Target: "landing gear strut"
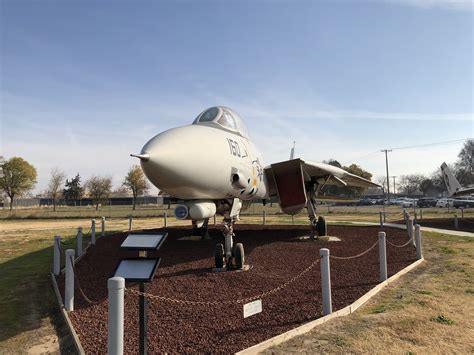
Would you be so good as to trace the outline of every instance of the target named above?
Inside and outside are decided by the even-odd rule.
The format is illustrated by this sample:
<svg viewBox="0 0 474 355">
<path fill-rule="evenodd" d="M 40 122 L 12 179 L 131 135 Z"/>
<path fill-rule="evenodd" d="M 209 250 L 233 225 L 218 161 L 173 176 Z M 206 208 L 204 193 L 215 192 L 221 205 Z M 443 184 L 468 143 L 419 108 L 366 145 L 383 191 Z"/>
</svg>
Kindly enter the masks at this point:
<svg viewBox="0 0 474 355">
<path fill-rule="evenodd" d="M 315 202 L 312 195 L 307 199 L 307 207 L 310 223 L 311 230 L 310 233 L 310 240 L 316 240 L 319 236 L 323 236 L 327 235 L 327 225 L 324 217 L 322 216 L 316 217 L 316 207 Z"/>
<path fill-rule="evenodd" d="M 235 221 L 235 217 L 229 218 L 224 218 L 224 227 L 223 234 L 225 239 L 224 244 L 220 243 L 216 245 L 215 254 L 215 266 L 219 269 L 223 268 L 225 263 L 227 270 L 238 269 L 243 269 L 245 262 L 245 257 L 243 245 L 242 243 L 233 244 L 233 238 L 235 235 L 233 232 L 233 225 Z"/>
<path fill-rule="evenodd" d="M 208 218 L 204 220 L 199 228 L 198 223 L 199 222 L 193 221 L 193 228 L 192 235 L 195 236 L 201 236 L 202 241 L 203 240 L 210 239 L 209 233 L 208 230 L 208 224 L 209 220 Z"/>
</svg>

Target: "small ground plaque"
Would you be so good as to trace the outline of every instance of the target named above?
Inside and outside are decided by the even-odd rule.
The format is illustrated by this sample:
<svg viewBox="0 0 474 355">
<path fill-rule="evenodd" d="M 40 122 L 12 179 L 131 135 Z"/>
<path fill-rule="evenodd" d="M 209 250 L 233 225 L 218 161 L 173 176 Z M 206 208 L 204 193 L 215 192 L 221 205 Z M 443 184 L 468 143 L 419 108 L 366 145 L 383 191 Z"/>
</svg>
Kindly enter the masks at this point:
<svg viewBox="0 0 474 355">
<path fill-rule="evenodd" d="M 113 277 L 123 277 L 126 282 L 151 282 L 157 269 L 160 262 L 160 258 L 153 258 L 149 259 L 139 258 L 130 258 L 121 260 L 114 273 Z"/>
<path fill-rule="evenodd" d="M 244 318 L 250 317 L 251 316 L 262 312 L 262 302 L 261 300 L 257 300 L 243 305 L 243 312 Z"/>
<path fill-rule="evenodd" d="M 129 234 L 121 245 L 122 249 L 134 250 L 147 251 L 158 250 L 161 246 L 167 237 L 168 233 L 163 234 Z"/>
</svg>

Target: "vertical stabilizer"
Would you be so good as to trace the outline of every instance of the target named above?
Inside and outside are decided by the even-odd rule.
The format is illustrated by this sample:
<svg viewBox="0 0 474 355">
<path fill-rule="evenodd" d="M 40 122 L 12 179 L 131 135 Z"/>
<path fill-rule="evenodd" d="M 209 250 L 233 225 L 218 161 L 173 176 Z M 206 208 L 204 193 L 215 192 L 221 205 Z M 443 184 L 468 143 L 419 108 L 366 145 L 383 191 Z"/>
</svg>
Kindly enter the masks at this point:
<svg viewBox="0 0 474 355">
<path fill-rule="evenodd" d="M 445 162 L 441 165 L 442 176 L 443 174 L 444 181 L 446 185 L 448 193 L 449 196 L 453 196 L 460 188 L 461 190 L 461 186 L 460 184 L 451 171 Z"/>
<path fill-rule="evenodd" d="M 294 159 L 295 147 L 295 140 L 293 143 L 293 147 L 291 149 L 290 156 L 290 160 L 293 160 Z"/>
</svg>

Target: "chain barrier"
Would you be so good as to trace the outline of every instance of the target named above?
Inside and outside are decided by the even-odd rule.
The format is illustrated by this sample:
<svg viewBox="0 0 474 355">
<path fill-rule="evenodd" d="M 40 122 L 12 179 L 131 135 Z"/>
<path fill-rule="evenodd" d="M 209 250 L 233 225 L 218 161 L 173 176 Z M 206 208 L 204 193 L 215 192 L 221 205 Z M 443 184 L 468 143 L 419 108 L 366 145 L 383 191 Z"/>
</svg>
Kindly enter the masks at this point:
<svg viewBox="0 0 474 355">
<path fill-rule="evenodd" d="M 394 216 L 390 215 L 390 218 L 394 218 L 390 220 L 387 219 L 385 223 L 395 222 L 400 220 L 401 217 L 404 217 L 404 213 L 402 212 L 395 214 Z M 387 216 L 388 217 L 389 217 L 388 213 Z"/>
<path fill-rule="evenodd" d="M 80 281 L 77 275 L 74 263 L 74 260 L 72 256 L 71 259 L 71 263 L 74 275 L 75 281 L 76 279 L 77 288 L 83 297 L 86 301 L 88 303 L 92 305 L 95 305 L 99 303 L 99 302 L 94 301 L 87 297 L 83 290 L 81 286 Z"/>
<path fill-rule="evenodd" d="M 411 237 L 405 244 L 401 245 L 397 245 L 393 243 L 392 243 L 387 239 L 386 238 L 386 243 L 394 247 L 398 248 L 402 248 L 408 245 L 413 242 L 413 238 L 415 237 Z"/>
<path fill-rule="evenodd" d="M 354 259 L 362 256 L 366 254 L 372 250 L 378 243 L 378 239 L 373 245 L 363 252 L 354 256 L 347 257 L 343 257 L 339 256 L 330 255 L 330 259 L 331 258 L 338 260 L 345 260 Z"/>
<path fill-rule="evenodd" d="M 219 301 L 197 301 L 185 300 L 150 294 L 150 293 L 141 292 L 133 289 L 127 288 L 125 290 L 131 293 L 144 296 L 148 298 L 162 301 L 167 302 L 179 304 L 193 306 L 215 306 L 229 304 L 241 304 L 250 302 L 259 299 L 261 299 L 282 290 L 294 282 L 299 279 L 313 268 L 321 260 L 317 259 L 305 269 L 301 272 L 292 278 L 281 285 L 275 288 L 257 295 L 240 299 L 235 300 Z"/>
<path fill-rule="evenodd" d="M 460 220 L 465 223 L 472 224 L 474 224 L 474 222 L 472 221 L 470 221 L 465 218 L 461 218 Z"/>
</svg>

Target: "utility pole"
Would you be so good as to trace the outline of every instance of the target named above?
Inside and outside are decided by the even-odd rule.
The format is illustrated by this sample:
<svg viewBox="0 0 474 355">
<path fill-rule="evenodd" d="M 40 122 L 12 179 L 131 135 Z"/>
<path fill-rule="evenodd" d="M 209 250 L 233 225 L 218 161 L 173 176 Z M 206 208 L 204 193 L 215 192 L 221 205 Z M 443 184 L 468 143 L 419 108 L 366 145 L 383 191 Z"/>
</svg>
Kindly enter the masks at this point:
<svg viewBox="0 0 474 355">
<path fill-rule="evenodd" d="M 386 166 L 387 182 L 387 203 L 389 206 L 390 202 L 390 190 L 389 185 L 390 185 L 389 181 L 389 176 L 388 159 L 388 152 L 391 152 L 392 150 L 385 149 L 380 151 L 385 153 Z"/>
<path fill-rule="evenodd" d="M 395 196 L 396 192 L 396 186 L 395 179 L 398 177 L 396 176 L 392 176 L 393 180 L 393 193 Z"/>
</svg>

